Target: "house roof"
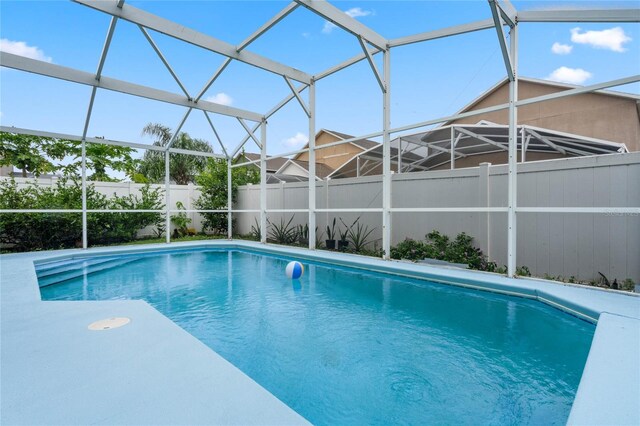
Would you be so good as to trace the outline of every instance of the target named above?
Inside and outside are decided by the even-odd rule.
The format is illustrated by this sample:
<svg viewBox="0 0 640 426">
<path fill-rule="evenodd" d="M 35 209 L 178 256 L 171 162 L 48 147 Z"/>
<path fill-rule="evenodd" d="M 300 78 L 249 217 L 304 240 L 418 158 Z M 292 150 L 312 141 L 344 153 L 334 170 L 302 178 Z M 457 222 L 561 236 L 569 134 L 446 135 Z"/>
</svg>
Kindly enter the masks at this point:
<svg viewBox="0 0 640 426">
<path fill-rule="evenodd" d="M 279 183 L 302 182 L 308 182 L 308 177 L 301 176 L 295 175 L 289 175 L 273 173 L 267 175 L 267 184 Z"/>
<path fill-rule="evenodd" d="M 357 146 L 366 150 L 380 145 L 380 144 L 374 141 L 364 139 L 362 140 L 352 141 L 351 143 Z M 354 136 L 335 131 L 326 129 L 322 129 L 317 133 L 325 132 L 335 136 L 336 137 L 341 140 L 353 139 Z"/>
<path fill-rule="evenodd" d="M 629 152 L 624 144 L 603 140 L 527 125 L 518 125 L 516 129 L 518 136 L 516 142 L 518 151 L 522 149 L 522 133 L 526 135 L 526 152 L 559 153 L 568 156 L 580 156 Z M 508 151 L 509 137 L 509 126 L 492 123 L 483 120 L 475 124 L 455 124 L 455 129 L 458 133 L 455 144 L 454 155 L 458 158 L 491 153 Z M 452 124 L 411 135 L 402 135 L 402 140 L 409 145 L 412 154 L 418 156 L 422 160 L 409 162 L 407 155 L 403 153 L 403 163 L 410 170 L 429 170 L 451 161 L 451 132 Z M 374 150 L 368 154 L 374 157 L 378 155 L 381 162 L 381 154 Z M 398 143 L 398 138 L 391 143 Z"/>
<path fill-rule="evenodd" d="M 308 172 L 309 168 L 309 162 L 295 159 L 289 159 L 276 172 L 280 176 L 289 164 L 294 164 L 299 167 Z M 316 177 L 322 179 L 326 178 L 328 176 L 333 172 L 332 168 L 322 163 L 316 163 Z"/>
<path fill-rule="evenodd" d="M 343 176 L 351 174 L 357 169 L 357 159 L 379 161 L 383 158 L 383 150 L 381 144 L 375 144 L 377 145 L 359 154 L 335 170 L 329 177 L 336 178 L 345 177 Z M 412 152 L 406 152 L 403 147 L 402 154 L 402 160 L 405 164 L 419 162 L 423 157 Z M 399 160 L 399 151 L 398 147 L 391 146 L 390 149 L 391 162 L 396 164 Z M 397 138 L 392 143 L 397 143 Z"/>
<path fill-rule="evenodd" d="M 274 158 L 267 157 L 267 171 L 272 171 L 274 172 L 281 168 L 286 162 L 287 158 L 278 157 Z M 249 161 L 256 161 L 260 160 L 260 154 L 256 153 L 245 153 L 239 155 L 243 155 Z M 254 164 L 259 168 L 259 163 Z"/>
</svg>

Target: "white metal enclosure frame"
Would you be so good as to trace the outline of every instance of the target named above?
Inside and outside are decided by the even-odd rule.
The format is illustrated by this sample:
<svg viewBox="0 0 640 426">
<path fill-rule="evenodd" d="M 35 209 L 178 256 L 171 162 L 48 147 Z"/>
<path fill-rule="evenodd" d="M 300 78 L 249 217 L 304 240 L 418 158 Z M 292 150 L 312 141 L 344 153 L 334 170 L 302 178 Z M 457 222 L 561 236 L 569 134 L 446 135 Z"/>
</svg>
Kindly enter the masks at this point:
<svg viewBox="0 0 640 426">
<path fill-rule="evenodd" d="M 170 153 L 176 153 L 226 159 L 228 181 L 227 208 L 222 210 L 188 210 L 188 212 L 227 214 L 227 237 L 232 239 L 232 214 L 237 213 L 260 213 L 261 242 L 267 242 L 267 214 L 271 212 L 308 212 L 309 249 L 315 249 L 316 212 L 376 212 L 382 214 L 382 238 L 383 258 L 390 259 L 391 213 L 468 212 L 499 212 L 507 214 L 508 238 L 508 276 L 515 276 L 516 262 L 517 214 L 535 212 L 560 213 L 640 213 L 640 207 L 578 208 L 545 207 L 537 208 L 519 208 L 517 202 L 517 111 L 518 107 L 640 81 L 638 75 L 518 101 L 518 25 L 522 22 L 640 22 L 640 8 L 624 9 L 517 11 L 508 0 L 487 0 L 493 18 L 394 39 L 387 39 L 326 1 L 320 0 L 294 0 L 237 46 L 232 45 L 129 5 L 123 0 L 72 0 L 77 3 L 110 15 L 111 20 L 95 74 L 1 52 L 0 65 L 6 67 L 90 86 L 92 90 L 81 135 L 68 135 L 36 130 L 1 126 L 0 131 L 82 141 L 82 210 L 0 210 L 0 214 L 41 212 L 60 213 L 82 213 L 83 235 L 83 248 L 87 248 L 87 213 L 117 213 L 125 210 L 89 210 L 86 203 L 86 142 L 165 151 L 165 210 L 134 210 L 130 212 L 154 212 L 166 214 L 166 243 L 170 242 L 170 214 L 177 211 L 170 206 Z M 390 141 L 393 134 L 499 110 L 508 110 L 509 123 L 508 166 L 508 206 L 480 208 L 393 208 L 392 203 L 391 154 Z M 390 96 L 391 48 L 482 30 L 495 28 L 509 82 L 509 103 L 451 115 L 396 128 L 390 128 Z M 315 154 L 316 108 L 315 83 L 320 80 L 366 59 L 382 92 L 382 131 L 323 145 L 323 148 L 374 137 L 382 137 L 383 165 L 382 208 L 334 209 L 317 209 L 316 204 Z M 356 37 L 364 52 L 318 74 L 312 75 L 248 51 L 246 47 L 301 5 Z M 309 152 L 309 209 L 267 209 L 266 172 L 267 144 L 267 120 L 293 99 L 297 100 L 309 120 L 309 148 L 270 157 L 284 157 Z M 173 138 L 165 147 L 151 146 L 139 143 L 91 138 L 87 135 L 97 89 L 109 90 L 186 107 L 185 112 L 173 132 Z M 102 76 L 102 71 L 119 18 L 137 25 L 183 93 L 177 94 Z M 203 95 L 234 59 L 281 76 L 292 93 L 264 114 L 260 114 L 202 100 Z M 149 29 L 227 57 L 196 96 L 188 92 L 150 35 Z M 260 149 L 260 210 L 233 210 L 231 194 L 231 168 L 255 163 L 259 160 L 232 165 L 232 160 L 250 138 Z M 224 155 L 176 149 L 171 146 L 192 110 L 199 110 L 203 112 Z M 229 149 L 221 139 L 210 118 L 209 112 L 237 118 L 247 134 L 233 149 Z M 373 58 L 378 52 L 383 54 L 383 69 L 379 70 Z M 307 104 L 300 95 L 307 88 L 309 92 Z M 509 28 L 510 38 L 507 44 L 504 26 Z M 254 121 L 251 127 L 244 120 Z M 302 83 L 296 87 L 294 81 Z"/>
</svg>

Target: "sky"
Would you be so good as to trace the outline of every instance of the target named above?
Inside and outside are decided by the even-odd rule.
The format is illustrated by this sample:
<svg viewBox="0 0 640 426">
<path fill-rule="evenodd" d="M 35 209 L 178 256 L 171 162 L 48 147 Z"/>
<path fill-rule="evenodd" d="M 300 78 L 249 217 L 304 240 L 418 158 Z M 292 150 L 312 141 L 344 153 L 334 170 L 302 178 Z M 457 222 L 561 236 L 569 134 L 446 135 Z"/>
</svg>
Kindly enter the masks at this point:
<svg viewBox="0 0 640 426">
<path fill-rule="evenodd" d="M 395 48 L 391 52 L 391 126 L 396 127 L 453 114 L 506 76 L 495 29 Z M 519 76 L 589 85 L 640 73 L 640 24 L 544 23 L 521 23 L 519 32 Z M 0 0 L 0 50 L 89 72 L 95 72 L 111 17 L 69 1 Z M 0 124 L 78 135 L 82 134 L 91 88 L 1 67 L 0 72 Z M 314 75 L 362 52 L 357 39 L 304 8 L 300 7 L 245 49 Z M 488 1 L 380 1 L 333 1 L 333 5 L 389 39 L 490 18 Z M 361 62 L 316 83 L 316 130 L 324 128 L 358 136 L 382 130 L 382 94 L 367 61 Z M 238 44 L 290 2 L 286 1 L 129 1 L 125 4 L 137 7 L 229 43 Z M 150 144 L 154 140 L 141 135 L 142 128 L 150 121 L 176 128 L 186 108 L 99 89 L 87 135 Z M 119 20 L 102 75 L 177 93 L 182 92 L 136 25 Z M 263 114 L 292 92 L 282 77 L 234 60 L 207 92 L 203 99 Z M 150 30 L 150 34 L 190 94 L 197 94 L 225 58 Z M 268 154 L 275 154 L 299 149 L 308 141 L 308 119 L 295 99 L 268 121 Z M 517 1 L 512 2 L 518 10 L 586 8 L 638 8 L 639 1 Z M 228 149 L 234 148 L 246 134 L 236 119 L 212 114 L 212 120 Z M 215 152 L 221 152 L 201 111 L 193 111 L 182 130 L 213 143 Z M 615 87 L 615 90 L 640 93 L 640 84 Z M 257 147 L 248 141 L 247 151 L 257 152 Z M 375 57 L 381 70 L 381 55 Z"/>
</svg>

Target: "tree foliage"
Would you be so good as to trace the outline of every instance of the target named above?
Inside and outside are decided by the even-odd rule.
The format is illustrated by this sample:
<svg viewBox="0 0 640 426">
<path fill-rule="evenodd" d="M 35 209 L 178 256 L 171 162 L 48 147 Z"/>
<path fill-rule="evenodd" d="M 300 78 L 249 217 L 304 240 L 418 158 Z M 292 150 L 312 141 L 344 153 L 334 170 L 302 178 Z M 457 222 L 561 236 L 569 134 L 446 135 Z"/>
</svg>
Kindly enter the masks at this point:
<svg viewBox="0 0 640 426">
<path fill-rule="evenodd" d="M 21 170 L 23 177 L 27 177 L 28 173 L 38 176 L 56 171 L 59 167 L 53 160 L 62 160 L 67 156 L 68 148 L 65 141 L 51 138 L 46 138 L 29 135 L 23 135 L 4 132 L 0 132 L 0 166 L 14 166 Z"/>
<path fill-rule="evenodd" d="M 113 181 L 114 179 L 108 175 L 107 169 L 124 172 L 130 176 L 136 169 L 139 160 L 132 157 L 135 150 L 129 147 L 92 143 L 86 143 L 86 159 L 87 169 L 94 170 L 92 174 L 88 175 L 88 179 L 94 181 Z M 79 176 L 81 169 L 81 143 L 76 141 L 70 141 L 74 143 L 73 150 L 75 156 L 73 166 L 73 172 Z"/>
<path fill-rule="evenodd" d="M 81 141 L 76 141 L 28 135 L 0 132 L 0 166 L 14 166 L 22 170 L 22 177 L 27 177 L 29 173 L 37 177 L 43 174 L 59 171 L 77 176 L 81 174 L 82 146 Z M 114 179 L 108 175 L 107 170 L 121 171 L 130 174 L 135 170 L 138 160 L 131 157 L 135 150 L 129 147 L 92 143 L 86 143 L 86 166 L 88 170 L 94 172 L 87 175 L 89 180 L 100 181 L 113 181 Z M 66 158 L 70 159 L 65 165 L 61 162 Z"/>
<path fill-rule="evenodd" d="M 9 213 L 0 215 L 0 244 L 6 249 L 17 251 L 27 251 L 78 247 L 82 243 L 82 215 L 78 213 Z M 77 180 L 60 179 L 55 186 L 39 186 L 33 183 L 20 189 L 14 179 L 0 181 L 0 209 L 82 209 L 82 184 Z M 161 213 L 87 213 L 88 238 L 91 245 L 109 244 L 134 240 L 138 231 L 147 226 L 153 225 L 162 227 L 164 221 Z M 134 195 L 109 197 L 98 192 L 93 185 L 87 185 L 87 209 L 141 210 L 160 210 L 164 208 L 163 195 L 161 188 L 153 189 L 148 185 L 142 188 L 140 197 Z"/>
<path fill-rule="evenodd" d="M 182 185 L 194 182 L 196 177 L 205 167 L 207 161 L 206 157 L 171 153 L 170 158 L 170 179 L 176 183 Z M 147 150 L 137 169 L 138 179 L 142 177 L 146 178 L 148 182 L 159 183 L 164 181 L 165 173 L 165 153 L 158 151 Z M 207 141 L 200 139 L 193 139 L 186 133 L 180 132 L 170 147 L 194 151 L 212 153 L 213 149 Z M 144 128 L 142 133 L 157 138 L 153 145 L 166 147 L 173 138 L 173 133 L 169 127 L 156 123 L 149 123 Z"/>
<path fill-rule="evenodd" d="M 201 188 L 201 194 L 198 199 L 194 202 L 195 207 L 200 210 L 217 210 L 227 208 L 227 164 L 225 160 L 208 158 L 205 169 L 196 177 L 196 182 Z M 260 176 L 258 168 L 243 167 L 232 168 L 232 201 L 236 202 L 238 186 L 250 183 L 254 184 L 260 182 Z M 203 227 L 218 233 L 222 233 L 226 232 L 227 226 L 227 216 L 223 213 L 202 213 L 203 218 Z"/>
</svg>

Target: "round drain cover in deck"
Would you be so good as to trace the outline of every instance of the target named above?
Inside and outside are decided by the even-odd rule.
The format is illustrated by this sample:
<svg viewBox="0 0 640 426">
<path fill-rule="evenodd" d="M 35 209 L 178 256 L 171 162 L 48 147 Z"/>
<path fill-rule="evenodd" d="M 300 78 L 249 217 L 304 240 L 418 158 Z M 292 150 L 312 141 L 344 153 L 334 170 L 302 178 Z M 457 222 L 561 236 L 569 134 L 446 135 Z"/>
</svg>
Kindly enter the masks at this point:
<svg viewBox="0 0 640 426">
<path fill-rule="evenodd" d="M 121 327 L 129 323 L 131 319 L 124 317 L 112 317 L 114 318 L 109 318 L 101 320 L 91 323 L 88 327 L 89 330 L 96 331 L 100 331 L 113 329 Z"/>
</svg>

